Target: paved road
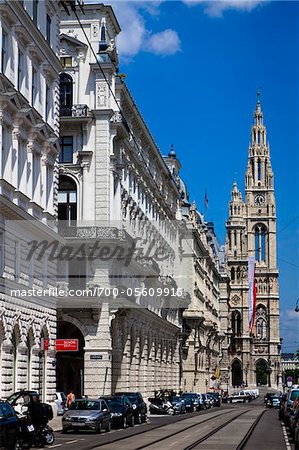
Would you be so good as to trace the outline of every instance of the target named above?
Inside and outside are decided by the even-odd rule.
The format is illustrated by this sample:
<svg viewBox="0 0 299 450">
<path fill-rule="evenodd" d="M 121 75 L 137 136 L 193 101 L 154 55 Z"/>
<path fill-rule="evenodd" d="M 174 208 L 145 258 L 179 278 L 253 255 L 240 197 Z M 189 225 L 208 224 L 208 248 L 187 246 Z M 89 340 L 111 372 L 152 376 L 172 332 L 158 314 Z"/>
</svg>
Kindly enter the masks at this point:
<svg viewBox="0 0 299 450">
<path fill-rule="evenodd" d="M 144 448 L 148 450 L 156 450 L 162 448 L 166 450 L 189 450 L 193 449 L 218 450 L 236 450 L 244 437 L 253 431 L 248 440 L 240 449 L 249 450 L 285 450 L 286 448 L 281 426 L 276 410 L 265 410 L 261 398 L 247 405 L 240 404 L 226 405 L 206 411 L 178 416 L 150 416 L 147 423 L 123 430 L 113 430 L 109 433 L 102 433 L 98 435 L 89 432 L 71 433 L 66 434 L 56 433 L 55 444 L 48 448 L 83 450 L 97 449 L 102 450 L 140 450 Z"/>
</svg>

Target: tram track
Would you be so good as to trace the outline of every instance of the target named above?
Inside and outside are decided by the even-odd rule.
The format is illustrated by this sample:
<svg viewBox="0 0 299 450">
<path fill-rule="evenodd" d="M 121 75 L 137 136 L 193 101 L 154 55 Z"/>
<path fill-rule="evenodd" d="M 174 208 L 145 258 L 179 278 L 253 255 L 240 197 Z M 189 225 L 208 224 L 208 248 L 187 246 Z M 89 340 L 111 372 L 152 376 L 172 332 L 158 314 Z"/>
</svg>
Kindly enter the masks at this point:
<svg viewBox="0 0 299 450">
<path fill-rule="evenodd" d="M 243 415 L 249 412 L 251 410 L 249 409 L 234 417 L 232 418 L 220 425 L 210 432 L 204 436 L 198 439 L 191 444 L 184 448 L 184 450 L 193 450 L 199 445 L 203 443 L 213 436 L 218 432 L 223 429 Z M 245 435 L 242 439 L 240 443 L 236 446 L 234 450 L 243 450 L 250 438 L 255 428 L 261 419 L 265 411 L 264 409 L 255 420 L 248 430 Z"/>
<path fill-rule="evenodd" d="M 131 447 L 135 450 L 141 450 L 150 446 L 154 444 L 165 440 L 182 432 L 186 431 L 216 418 L 221 417 L 227 414 L 232 413 L 233 409 L 214 415 L 198 423 L 191 424 L 180 430 L 170 434 L 164 437 L 151 442 L 152 443 L 137 447 Z M 90 448 L 90 450 L 97 448 L 103 447 L 107 445 L 117 443 L 132 438 L 136 438 L 136 436 L 154 431 L 162 428 L 171 424 L 163 424 L 156 426 L 147 430 L 141 428 L 140 431 L 130 436 L 124 436 L 101 443 L 103 444 L 98 444 Z M 183 419 L 176 423 L 184 422 L 184 419 Z M 197 417 L 204 416 L 199 414 Z"/>
</svg>

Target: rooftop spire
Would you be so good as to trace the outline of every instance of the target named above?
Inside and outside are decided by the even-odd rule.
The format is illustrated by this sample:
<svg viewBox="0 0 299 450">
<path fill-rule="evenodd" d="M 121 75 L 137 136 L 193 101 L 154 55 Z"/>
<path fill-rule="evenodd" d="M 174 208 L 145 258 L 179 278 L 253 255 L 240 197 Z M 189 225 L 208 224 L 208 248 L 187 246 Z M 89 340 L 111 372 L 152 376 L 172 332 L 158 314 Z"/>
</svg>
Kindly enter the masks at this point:
<svg viewBox="0 0 299 450">
<path fill-rule="evenodd" d="M 171 143 L 171 148 L 169 153 L 168 156 L 168 157 L 175 158 L 176 158 L 176 154 L 174 149 L 174 145 L 172 144 Z"/>
</svg>

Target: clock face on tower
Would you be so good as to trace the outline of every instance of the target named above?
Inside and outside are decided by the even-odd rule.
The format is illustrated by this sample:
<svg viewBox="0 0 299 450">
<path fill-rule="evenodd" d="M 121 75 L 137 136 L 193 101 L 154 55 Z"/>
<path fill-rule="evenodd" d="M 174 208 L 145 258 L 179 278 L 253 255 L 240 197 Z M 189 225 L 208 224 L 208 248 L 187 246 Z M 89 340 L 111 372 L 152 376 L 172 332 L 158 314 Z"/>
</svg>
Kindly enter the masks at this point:
<svg viewBox="0 0 299 450">
<path fill-rule="evenodd" d="M 259 194 L 254 197 L 254 201 L 255 205 L 259 206 L 264 205 L 265 201 L 265 199 L 264 195 L 260 194 Z"/>
</svg>

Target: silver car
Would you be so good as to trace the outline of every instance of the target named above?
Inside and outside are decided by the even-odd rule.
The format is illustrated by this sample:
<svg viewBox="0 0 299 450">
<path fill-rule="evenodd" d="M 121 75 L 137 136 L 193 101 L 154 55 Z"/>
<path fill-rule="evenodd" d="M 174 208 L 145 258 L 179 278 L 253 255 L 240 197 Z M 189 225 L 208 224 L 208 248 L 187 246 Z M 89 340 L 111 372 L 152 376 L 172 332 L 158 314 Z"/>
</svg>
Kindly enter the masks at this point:
<svg viewBox="0 0 299 450">
<path fill-rule="evenodd" d="M 63 433 L 65 433 L 69 430 L 92 430 L 99 433 L 103 430 L 107 431 L 107 432 L 111 430 L 111 422 L 109 409 L 105 400 L 101 399 L 82 399 L 78 400 L 75 400 L 70 407 L 65 413 L 62 418 Z"/>
</svg>

